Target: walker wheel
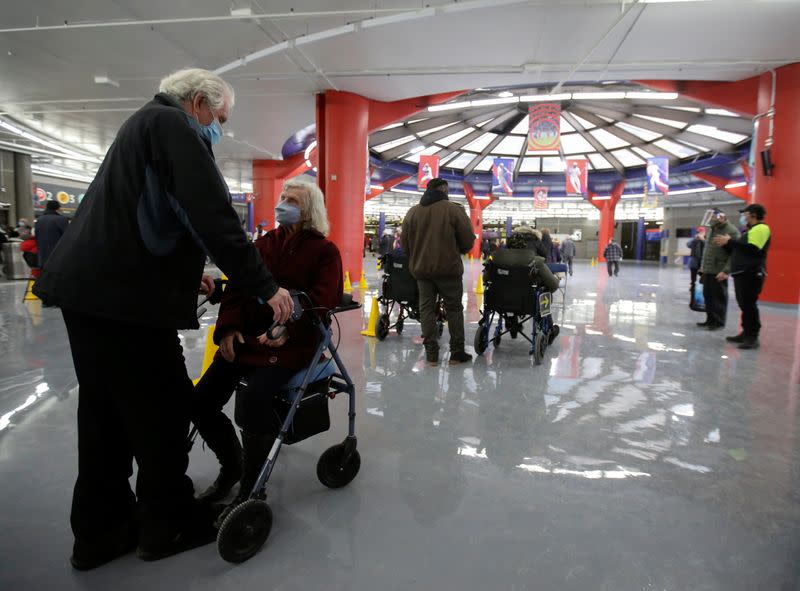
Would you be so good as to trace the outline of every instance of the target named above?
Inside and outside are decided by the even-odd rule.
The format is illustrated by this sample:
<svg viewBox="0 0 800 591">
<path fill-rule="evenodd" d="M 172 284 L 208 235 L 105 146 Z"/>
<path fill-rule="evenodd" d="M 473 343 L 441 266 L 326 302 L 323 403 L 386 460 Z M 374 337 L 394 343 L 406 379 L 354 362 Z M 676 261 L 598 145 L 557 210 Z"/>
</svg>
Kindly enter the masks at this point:
<svg viewBox="0 0 800 591">
<path fill-rule="evenodd" d="M 376 335 L 379 340 L 382 341 L 385 339 L 389 332 L 390 320 L 388 314 L 383 313 L 379 316 L 376 329 Z"/>
<path fill-rule="evenodd" d="M 543 360 L 546 346 L 546 338 L 540 330 L 536 335 L 534 340 L 533 347 L 533 352 L 534 360 L 537 365 L 541 365 Z"/>
<path fill-rule="evenodd" d="M 477 331 L 475 335 L 473 345 L 477 355 L 482 355 L 488 347 L 488 340 L 484 336 L 484 331 L 486 330 L 483 326 L 479 326 Z"/>
<path fill-rule="evenodd" d="M 270 533 L 273 520 L 272 512 L 269 506 L 265 501 L 258 499 L 250 499 L 239 505 L 230 512 L 220 527 L 217 538 L 217 546 L 220 556 L 229 563 L 241 563 L 255 555 L 265 543 Z"/>
<path fill-rule="evenodd" d="M 361 463 L 360 453 L 355 449 L 345 461 L 344 457 L 345 451 L 345 446 L 342 442 L 327 449 L 318 460 L 317 467 L 317 474 L 318 478 L 323 485 L 333 489 L 343 487 L 350 483 L 356 476 L 359 471 Z"/>
</svg>

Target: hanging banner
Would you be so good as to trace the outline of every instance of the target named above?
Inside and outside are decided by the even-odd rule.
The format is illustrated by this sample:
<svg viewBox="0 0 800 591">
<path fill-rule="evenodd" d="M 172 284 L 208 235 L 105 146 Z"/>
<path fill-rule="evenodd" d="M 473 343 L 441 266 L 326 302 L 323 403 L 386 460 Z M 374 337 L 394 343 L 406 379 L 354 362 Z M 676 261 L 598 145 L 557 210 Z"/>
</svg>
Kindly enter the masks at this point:
<svg viewBox="0 0 800 591">
<path fill-rule="evenodd" d="M 534 203 L 533 205 L 534 209 L 547 209 L 548 205 L 548 193 L 549 189 L 546 187 L 535 187 L 533 191 L 534 199 Z"/>
<path fill-rule="evenodd" d="M 659 205 L 659 193 L 650 193 L 648 190 L 648 183 L 645 183 L 643 190 L 643 196 L 641 204 L 641 209 L 656 209 Z"/>
<path fill-rule="evenodd" d="M 569 195 L 582 195 L 586 193 L 588 189 L 588 161 L 584 159 L 566 159 L 566 193 Z"/>
<path fill-rule="evenodd" d="M 645 192 L 648 194 L 661 194 L 665 196 L 669 193 L 669 166 L 668 157 L 648 157 L 646 170 L 648 179 Z"/>
<path fill-rule="evenodd" d="M 529 107 L 529 120 L 528 151 L 533 152 L 559 150 L 560 146 L 560 121 L 561 107 L 560 103 L 543 103 Z"/>
<path fill-rule="evenodd" d="M 493 162 L 492 171 L 493 178 L 492 185 L 492 193 L 495 195 L 504 194 L 509 196 L 513 194 L 513 158 L 495 158 Z"/>
<path fill-rule="evenodd" d="M 420 157 L 418 171 L 418 188 L 423 189 L 427 187 L 428 182 L 439 175 L 439 157 L 435 155 L 424 155 Z"/>
</svg>

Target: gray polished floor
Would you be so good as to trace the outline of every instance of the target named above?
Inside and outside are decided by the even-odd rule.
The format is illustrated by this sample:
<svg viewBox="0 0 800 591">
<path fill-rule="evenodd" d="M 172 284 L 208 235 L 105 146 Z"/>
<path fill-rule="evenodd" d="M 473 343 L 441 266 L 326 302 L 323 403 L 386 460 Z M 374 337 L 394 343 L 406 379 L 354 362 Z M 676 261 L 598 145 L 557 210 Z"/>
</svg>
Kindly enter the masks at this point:
<svg viewBox="0 0 800 591">
<path fill-rule="evenodd" d="M 694 327 L 700 316 L 688 310 L 688 272 L 624 264 L 619 278 L 580 264 L 569 286 L 561 335 L 542 366 L 534 366 L 525 342 L 507 338 L 468 366 L 425 367 L 416 323 L 380 342 L 359 335 L 368 309 L 341 315 L 342 352 L 358 388 L 358 431 L 363 470 L 347 489 L 328 491 L 315 479 L 316 460 L 324 449 L 344 437 L 346 401 L 339 398 L 331 405 L 336 427 L 329 433 L 284 450 L 268 490 L 276 522 L 266 547 L 247 563 L 234 567 L 220 560 L 213 545 L 156 563 L 143 563 L 131 555 L 89 573 L 75 573 L 66 561 L 72 544 L 67 515 L 76 465 L 75 417 L 77 389 L 60 312 L 22 301 L 24 283 L 0 284 L 0 589 L 94 589 L 455 590 L 800 590 L 800 471 L 798 443 L 798 383 L 800 379 L 800 324 L 796 310 L 763 308 L 762 349 L 742 352 L 722 340 L 734 331 L 738 314 L 732 300 L 727 332 L 705 332 Z M 199 489 L 215 477 L 214 457 L 197 445 L 189 469 Z M 466 272 L 467 338 L 471 344 L 481 299 L 470 289 L 479 268 L 474 262 Z M 200 372 L 205 331 L 184 334 L 188 368 L 194 377 Z M 377 276 L 371 264 L 370 285 L 377 287 Z M 370 303 L 370 292 L 358 296 Z"/>
</svg>

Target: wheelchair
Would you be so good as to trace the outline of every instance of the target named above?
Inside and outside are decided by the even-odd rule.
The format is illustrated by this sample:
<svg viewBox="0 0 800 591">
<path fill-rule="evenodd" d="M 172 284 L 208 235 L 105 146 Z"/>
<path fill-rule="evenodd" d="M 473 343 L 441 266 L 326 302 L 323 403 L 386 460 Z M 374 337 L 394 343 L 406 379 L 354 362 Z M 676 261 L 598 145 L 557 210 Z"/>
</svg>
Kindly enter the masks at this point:
<svg viewBox="0 0 800 591">
<path fill-rule="evenodd" d="M 473 345 L 477 354 L 482 355 L 486 350 L 490 341 L 498 348 L 504 335 L 509 334 L 512 339 L 521 336 L 530 343 L 529 353 L 537 365 L 542 364 L 547 347 L 555 341 L 561 329 L 554 322 L 552 312 L 553 294 L 558 288 L 558 281 L 544 264 L 536 266 L 530 259 L 529 250 L 505 250 L 493 255 L 484 265 L 485 299 Z M 526 334 L 524 324 L 531 320 L 531 335 Z"/>
<path fill-rule="evenodd" d="M 348 394 L 348 434 L 343 442 L 329 448 L 320 456 L 316 468 L 317 477 L 322 484 L 331 489 L 343 488 L 354 479 L 359 471 L 361 463 L 355 432 L 355 386 L 346 369 L 334 344 L 331 323 L 336 314 L 361 308 L 361 304 L 353 299 L 351 294 L 344 294 L 339 307 L 324 311 L 323 316 L 304 292 L 291 291 L 295 309 L 289 321 L 297 321 L 306 313 L 319 331 L 320 339 L 311 363 L 288 381 L 276 397 L 275 416 L 271 417 L 277 437 L 247 500 L 233 509 L 220 526 L 217 538 L 218 552 L 223 559 L 232 563 L 240 563 L 254 556 L 267 540 L 271 530 L 273 519 L 272 512 L 266 500 L 266 487 L 283 444 L 290 445 L 330 429 L 328 401 L 340 393 Z M 200 303 L 220 303 L 223 281 L 218 279 L 214 296 Z M 190 445 L 198 434 L 195 427 L 190 435 Z M 268 336 L 273 339 L 274 324 L 267 329 Z M 243 380 L 238 386 L 247 386 Z M 200 308 L 199 316 L 206 308 Z"/>
<path fill-rule="evenodd" d="M 397 250 L 386 254 L 380 260 L 383 273 L 381 295 L 378 299 L 384 310 L 379 316 L 376 329 L 376 337 L 382 341 L 387 337 L 391 329 L 395 329 L 398 335 L 403 333 L 405 319 L 420 320 L 419 307 L 419 293 L 416 279 L 410 274 L 408 256 Z M 438 335 L 442 336 L 446 319 L 446 312 L 443 299 L 437 295 L 436 308 L 436 320 Z M 399 310 L 396 320 L 392 324 L 391 317 L 396 306 Z"/>
</svg>

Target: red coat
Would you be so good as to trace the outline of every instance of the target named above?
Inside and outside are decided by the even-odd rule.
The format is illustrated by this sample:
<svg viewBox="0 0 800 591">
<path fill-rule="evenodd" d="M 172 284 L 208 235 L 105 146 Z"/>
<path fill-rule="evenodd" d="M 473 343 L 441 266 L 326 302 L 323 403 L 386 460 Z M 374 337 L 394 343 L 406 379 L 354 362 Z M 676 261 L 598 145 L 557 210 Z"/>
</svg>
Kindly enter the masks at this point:
<svg viewBox="0 0 800 591">
<path fill-rule="evenodd" d="M 277 228 L 255 241 L 255 245 L 267 267 L 282 288 L 301 290 L 309 295 L 315 306 L 334 308 L 340 304 L 343 291 L 343 273 L 340 253 L 335 244 L 314 230 L 301 230 L 290 237 L 283 228 Z M 298 370 L 306 367 L 312 358 L 319 340 L 319 330 L 305 317 L 299 321 L 287 324 L 289 339 L 283 347 L 271 348 L 260 345 L 257 341 L 257 334 L 253 334 L 253 326 L 265 326 L 263 307 L 233 286 L 228 286 L 225 290 L 218 317 L 214 338 L 216 343 L 231 330 L 238 330 L 244 334 L 245 343 L 236 345 L 236 360 L 244 365 L 267 366 L 273 365 Z"/>
</svg>

